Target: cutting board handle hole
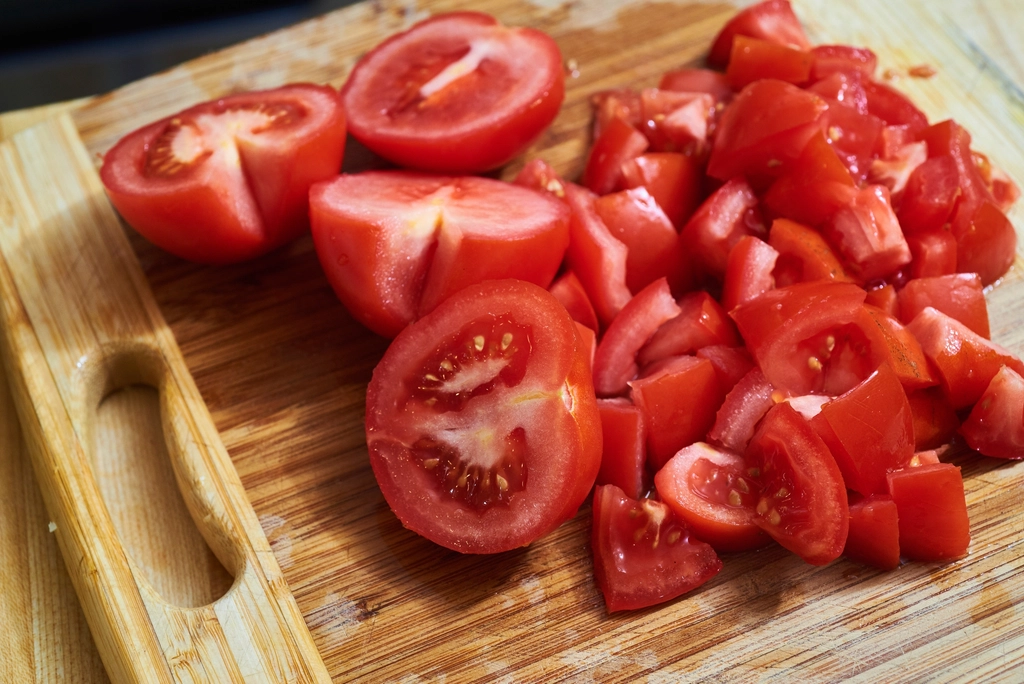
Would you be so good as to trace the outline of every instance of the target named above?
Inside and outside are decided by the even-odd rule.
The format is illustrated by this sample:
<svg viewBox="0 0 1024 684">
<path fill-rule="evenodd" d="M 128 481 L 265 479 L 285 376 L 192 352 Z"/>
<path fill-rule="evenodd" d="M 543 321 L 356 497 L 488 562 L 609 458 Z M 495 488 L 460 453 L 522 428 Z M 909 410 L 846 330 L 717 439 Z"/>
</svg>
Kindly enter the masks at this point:
<svg viewBox="0 0 1024 684">
<path fill-rule="evenodd" d="M 181 607 L 194 607 L 210 604 L 225 594 L 234 582 L 233 577 L 211 549 L 190 513 L 178 485 L 165 428 L 161 396 L 162 362 L 147 350 L 114 349 L 78 364 L 85 387 L 80 419 L 88 434 L 87 443 L 95 477 L 123 549 L 133 562 L 134 567 L 165 602 Z M 233 558 L 228 554 L 229 567 L 234 569 Z"/>
</svg>

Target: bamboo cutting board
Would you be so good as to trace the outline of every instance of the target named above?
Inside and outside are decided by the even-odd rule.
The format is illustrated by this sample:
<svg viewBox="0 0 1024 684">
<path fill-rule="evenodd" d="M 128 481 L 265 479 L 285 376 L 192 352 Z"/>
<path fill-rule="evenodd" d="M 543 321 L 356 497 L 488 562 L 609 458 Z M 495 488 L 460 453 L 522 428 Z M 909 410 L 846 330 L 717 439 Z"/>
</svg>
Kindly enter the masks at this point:
<svg viewBox="0 0 1024 684">
<path fill-rule="evenodd" d="M 726 557 L 723 573 L 689 597 L 655 609 L 608 617 L 590 577 L 588 510 L 528 549 L 492 557 L 462 557 L 403 531 L 375 487 L 362 439 L 362 400 L 369 373 L 387 344 L 351 321 L 322 277 L 309 238 L 251 264 L 217 269 L 193 266 L 165 254 L 131 234 L 133 245 L 164 317 L 170 325 L 330 673 L 338 681 L 529 681 L 822 680 L 1015 679 L 1024 660 L 1024 616 L 1016 614 L 1024 593 L 1019 544 L 1024 538 L 1024 465 L 961 456 L 974 534 L 969 557 L 950 565 L 910 564 L 885 574 L 842 561 L 814 569 L 778 548 Z M 571 178 L 580 173 L 587 143 L 588 94 L 608 87 L 653 85 L 664 70 L 698 62 L 714 34 L 735 10 L 727 5 L 617 2 L 571 4 L 493 0 L 489 2 L 365 3 L 207 57 L 83 104 L 73 116 L 89 152 L 98 155 L 136 126 L 222 93 L 303 79 L 340 85 L 356 58 L 383 38 L 431 12 L 472 5 L 511 24 L 536 26 L 554 35 L 572 69 L 563 113 L 527 156 L 542 156 Z M 898 80 L 934 121 L 951 116 L 968 126 L 976 144 L 1019 181 L 1024 180 L 1024 100 L 1019 89 L 1024 60 L 1007 37 L 1024 28 L 1024 11 L 1009 4 L 963 15 L 964 0 L 945 3 L 800 0 L 793 2 L 813 41 L 867 44 L 897 75 L 922 62 L 938 68 L 935 78 Z M 0 608 L 4 622 L 0 681 L 102 681 L 102 673 L 54 551 L 7 403 L 2 402 L 0 481 L 21 483 L 14 499 L 0 496 L 1 583 Z M 100 483 L 119 532 L 165 598 L 180 605 L 203 605 L 223 594 L 230 579 L 205 547 L 155 460 L 132 461 L 134 452 L 151 452 L 153 391 L 132 387 L 100 405 L 99 437 L 109 458 Z M 1024 277 L 1019 253 L 1015 270 L 990 296 L 994 338 L 1024 356 Z M 354 145 L 345 159 L 350 171 L 374 162 Z M 137 512 L 158 507 L 158 520 L 141 522 Z M 1012 217 L 1020 232 L 1024 216 L 1019 206 Z"/>
</svg>

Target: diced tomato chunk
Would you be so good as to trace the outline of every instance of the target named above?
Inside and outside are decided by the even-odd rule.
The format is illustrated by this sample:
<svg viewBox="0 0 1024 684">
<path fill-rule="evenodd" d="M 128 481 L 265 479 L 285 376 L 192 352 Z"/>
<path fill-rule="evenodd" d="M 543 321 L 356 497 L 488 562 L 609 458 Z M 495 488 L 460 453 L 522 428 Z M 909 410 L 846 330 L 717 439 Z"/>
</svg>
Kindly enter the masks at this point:
<svg viewBox="0 0 1024 684">
<path fill-rule="evenodd" d="M 607 194 L 616 188 L 620 180 L 622 163 L 643 153 L 649 146 L 647 138 L 638 130 L 622 119 L 617 117 L 605 124 L 600 137 L 596 139 L 591 149 L 583 174 L 582 184 L 599 195 Z"/>
<path fill-rule="evenodd" d="M 685 68 L 664 73 L 658 86 L 659 89 L 683 92 L 692 92 L 707 93 L 714 96 L 716 103 L 730 100 L 734 93 L 724 73 L 713 70 L 697 68 Z"/>
<path fill-rule="evenodd" d="M 857 194 L 855 182 L 848 170 L 834 150 L 826 141 L 824 135 L 819 132 L 812 137 L 789 170 L 774 182 L 764 197 L 765 204 L 773 212 L 788 219 L 813 226 L 823 224 L 840 209 L 852 204 Z"/>
<path fill-rule="evenodd" d="M 769 290 L 774 288 L 775 284 L 773 273 L 779 254 L 773 247 L 755 236 L 744 236 L 736 244 L 730 252 L 725 274 L 721 302 L 724 309 L 728 311 L 738 305 L 752 300 Z"/>
<path fill-rule="evenodd" d="M 592 136 L 593 140 L 598 140 L 613 119 L 619 118 L 637 130 L 641 127 L 640 100 L 640 93 L 631 89 L 619 89 L 598 92 L 591 97 L 591 104 L 595 114 Z"/>
<path fill-rule="evenodd" d="M 835 252 L 821 234 L 811 228 L 787 219 L 776 219 L 772 224 L 768 240 L 770 246 L 777 250 L 779 254 L 774 272 L 777 288 L 799 283 L 817 281 L 853 282 Z"/>
<path fill-rule="evenodd" d="M 843 554 L 850 560 L 885 570 L 896 569 L 900 563 L 899 528 L 897 508 L 895 503 L 889 495 L 885 494 L 867 497 L 850 504 L 849 509 L 850 517 L 849 532 Z"/>
<path fill-rule="evenodd" d="M 735 384 L 727 394 L 722 405 L 717 412 L 714 424 L 708 433 L 708 440 L 729 450 L 741 453 L 745 450 L 760 420 L 775 403 L 773 396 L 775 388 L 765 377 L 761 369 L 755 366 Z"/>
<path fill-rule="evenodd" d="M 715 110 L 715 98 L 707 93 L 684 92 L 648 88 L 641 91 L 641 101 L 642 131 L 651 143 L 651 147 L 657 151 L 675 151 L 691 153 L 702 151 L 706 146 L 710 128 L 710 122 Z"/>
<path fill-rule="evenodd" d="M 1016 255 L 1017 235 L 1012 223 L 991 201 L 985 201 L 977 209 L 964 231 L 955 235 L 957 240 L 957 270 L 961 272 L 975 272 L 980 276 L 983 284 L 987 286 L 996 282 L 1008 271 Z"/>
<path fill-rule="evenodd" d="M 559 199 L 565 200 L 565 181 L 548 163 L 541 159 L 535 158 L 526 163 L 514 179 L 513 183 L 551 194 Z"/>
<path fill-rule="evenodd" d="M 749 7 L 735 15 L 721 30 L 713 43 L 708 56 L 708 63 L 715 67 L 725 67 L 731 54 L 734 37 L 738 35 L 758 38 L 779 44 L 792 46 L 805 51 L 811 47 L 798 18 L 794 13 L 788 0 L 766 0 Z"/>
<path fill-rule="evenodd" d="M 811 420 L 811 424 L 822 438 L 835 459 L 847 487 L 865 495 L 887 493 L 886 472 L 907 466 L 914 453 L 913 415 L 903 388 L 895 374 L 887 364 L 883 364 L 870 376 L 851 390 L 822 405 L 820 413 Z"/>
<path fill-rule="evenodd" d="M 733 552 L 762 547 L 770 542 L 770 538 L 753 522 L 754 509 L 757 499 L 757 485 L 747 473 L 744 458 L 737 453 L 717 449 L 703 442 L 699 442 L 679 450 L 655 476 L 655 484 L 659 496 L 681 519 L 685 520 L 697 536 L 708 543 L 719 552 Z"/>
<path fill-rule="evenodd" d="M 976 333 L 987 339 L 990 335 L 988 312 L 981 280 L 977 273 L 960 273 L 935 277 L 917 278 L 908 282 L 898 294 L 899 310 L 899 318 L 905 323 L 912 321 L 921 311 L 930 306 L 961 322 Z"/>
<path fill-rule="evenodd" d="M 550 286 L 549 291 L 569 313 L 574 320 L 596 332 L 599 328 L 597 316 L 591 303 L 578 277 L 571 270 L 566 272 L 561 276 Z"/>
<path fill-rule="evenodd" d="M 721 388 L 727 393 L 736 383 L 754 367 L 754 361 L 745 347 L 738 347 L 716 344 L 702 347 L 695 352 L 695 356 L 706 359 L 711 362 L 714 367 Z"/>
<path fill-rule="evenodd" d="M 759 79 L 776 79 L 790 83 L 800 85 L 808 81 L 813 61 L 812 54 L 808 51 L 752 37 L 737 35 L 733 40 L 726 76 L 731 88 L 738 90 Z"/>
<path fill-rule="evenodd" d="M 694 212 L 700 200 L 702 170 L 692 158 L 681 153 L 663 152 L 659 153 L 646 153 L 622 163 L 622 184 L 626 189 L 645 187 L 665 213 L 677 230 L 681 228 Z"/>
<path fill-rule="evenodd" d="M 648 462 L 656 472 L 681 448 L 704 438 L 714 422 L 715 414 L 723 400 L 724 394 L 719 385 L 713 366 L 708 360 L 691 356 L 681 356 L 651 375 L 635 380 L 631 384 L 633 401 L 643 412 L 648 431 Z"/>
<path fill-rule="evenodd" d="M 759 209 L 757 198 L 749 184 L 742 178 L 733 178 L 718 189 L 697 209 L 680 233 L 681 240 L 695 266 L 699 264 L 704 273 L 716 279 L 721 279 L 724 275 L 729 253 L 735 244 L 745 235 L 763 234 L 764 226 Z"/>
<path fill-rule="evenodd" d="M 636 358 L 637 353 L 648 339 L 666 322 L 679 314 L 681 310 L 671 295 L 667 282 L 663 277 L 648 286 L 631 299 L 610 324 L 597 347 L 594 363 L 594 383 L 596 393 L 600 396 L 613 396 L 625 393 L 628 389 L 628 383 L 636 377 L 638 370 Z"/>
<path fill-rule="evenodd" d="M 994 377 L 959 430 L 971 448 L 987 456 L 1017 460 L 1024 459 L 1024 380 L 1020 372 L 1004 365 Z"/>
<path fill-rule="evenodd" d="M 970 533 L 966 502 L 960 468 L 947 462 L 899 470 L 888 474 L 889 491 L 897 508 L 901 552 L 910 559 L 921 561 L 944 561 L 960 558 L 966 555 L 970 541 Z"/>
<path fill-rule="evenodd" d="M 867 79 L 872 78 L 877 65 L 877 57 L 870 49 L 854 47 L 845 45 L 820 45 L 812 48 L 811 52 L 814 58 L 811 74 L 812 80 L 817 81 L 834 73 L 852 74 L 857 73 Z"/>
<path fill-rule="evenodd" d="M 941 276 L 955 273 L 957 269 L 957 243 L 951 232 L 943 229 L 933 232 L 916 233 L 905 236 L 912 255 L 912 261 L 910 267 L 910 274 L 912 279 Z"/>
<path fill-rule="evenodd" d="M 825 234 L 835 246 L 852 272 L 864 282 L 885 278 L 911 261 L 912 255 L 891 205 L 889 191 L 883 186 L 866 186 L 857 192 L 851 204 L 838 210 L 826 227 Z"/>
<path fill-rule="evenodd" d="M 685 295 L 678 300 L 680 314 L 664 324 L 651 338 L 638 355 L 637 359 L 641 366 L 646 366 L 662 359 L 683 354 L 690 354 L 703 347 L 715 345 L 736 346 L 739 342 L 735 327 L 726 312 L 716 300 L 704 291 L 697 291 Z"/>
<path fill-rule="evenodd" d="M 633 499 L 641 499 L 645 492 L 646 432 L 641 411 L 627 399 L 598 399 L 597 404 L 601 422 L 603 441 L 603 449 L 601 465 L 596 481 L 597 485 L 611 484 L 617 486 Z"/>
<path fill-rule="evenodd" d="M 865 303 L 874 307 L 882 311 L 888 316 L 896 318 L 899 314 L 898 293 L 895 287 L 889 283 L 867 290 Z"/>
<path fill-rule="evenodd" d="M 898 91 L 877 81 L 867 80 L 864 85 L 868 100 L 868 109 L 869 113 L 880 118 L 888 125 L 906 125 L 910 131 L 915 132 L 922 130 L 928 125 L 927 118 L 907 97 Z"/>
<path fill-rule="evenodd" d="M 883 185 L 889 189 L 891 195 L 895 196 L 903 192 L 916 170 L 928 160 L 926 143 L 920 141 L 909 143 L 903 146 L 890 158 L 876 158 L 870 162 L 867 175 L 867 181 L 872 184 Z"/>
<path fill-rule="evenodd" d="M 956 433 L 961 424 L 957 414 L 941 387 L 934 386 L 908 392 L 908 401 L 912 410 L 914 426 L 915 450 L 918 451 L 934 449 L 948 443 Z"/>
</svg>

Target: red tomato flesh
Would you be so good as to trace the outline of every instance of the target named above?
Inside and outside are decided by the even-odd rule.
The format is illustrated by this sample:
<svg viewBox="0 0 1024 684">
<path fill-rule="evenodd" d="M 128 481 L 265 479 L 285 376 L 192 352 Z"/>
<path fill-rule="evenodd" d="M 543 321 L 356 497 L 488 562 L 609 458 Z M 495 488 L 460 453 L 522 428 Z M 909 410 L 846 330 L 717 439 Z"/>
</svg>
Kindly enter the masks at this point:
<svg viewBox="0 0 1024 684">
<path fill-rule="evenodd" d="M 603 439 L 603 451 L 600 468 L 596 481 L 596 485 L 615 485 L 630 497 L 636 499 L 642 498 L 647 488 L 645 483 L 646 463 L 646 431 L 642 413 L 639 408 L 626 399 L 597 399 L 601 422 Z"/>
<path fill-rule="evenodd" d="M 494 553 L 527 545 L 573 515 L 591 489 L 601 463 L 601 427 L 586 356 L 577 337 L 572 319 L 548 292 L 527 282 L 507 280 L 468 286 L 397 336 L 376 368 L 367 391 L 366 439 L 374 474 L 388 504 L 405 526 L 440 545 L 465 553 Z"/>
<path fill-rule="evenodd" d="M 694 538 L 686 524 L 679 520 L 665 504 L 650 499 L 634 500 L 613 485 L 598 486 L 594 492 L 592 542 L 595 581 L 604 596 L 608 612 L 643 608 L 673 599 L 701 585 L 718 573 L 722 565 L 712 547 Z"/>
<path fill-rule="evenodd" d="M 843 555 L 850 560 L 885 570 L 896 569 L 900 563 L 899 525 L 896 505 L 890 496 L 885 494 L 866 497 L 850 504 L 849 509 L 850 518 L 849 531 Z"/>
<path fill-rule="evenodd" d="M 748 36 L 765 40 L 781 45 L 787 45 L 803 50 L 810 49 L 810 44 L 788 0 L 766 0 L 749 7 L 736 15 L 723 27 L 713 43 L 708 58 L 708 63 L 713 66 L 722 67 L 726 65 L 730 56 L 735 35 Z"/>
<path fill-rule="evenodd" d="M 105 156 L 100 175 L 112 203 L 131 226 L 156 245 L 182 258 L 209 264 L 233 263 L 260 256 L 300 236 L 309 228 L 309 185 L 335 176 L 341 168 L 347 123 L 338 95 L 330 88 L 308 84 L 295 84 L 272 90 L 244 93 L 197 105 L 126 135 Z"/>
<path fill-rule="evenodd" d="M 970 447 L 987 456 L 1017 460 L 1024 459 L 1024 379 L 1019 372 L 1004 365 L 994 377 L 959 429 Z"/>
<path fill-rule="evenodd" d="M 552 197 L 516 185 L 479 177 L 456 178 L 396 171 L 381 171 L 339 176 L 332 181 L 318 184 L 310 190 L 310 213 L 314 240 L 321 265 L 339 298 L 357 319 L 376 333 L 391 338 L 412 321 L 434 309 L 444 299 L 465 286 L 490 279 L 517 278 L 548 287 L 560 265 L 569 239 L 569 211 L 565 204 Z"/>
<path fill-rule="evenodd" d="M 434 16 L 385 41 L 364 56 L 354 68 L 342 91 L 351 134 L 373 151 L 404 167 L 449 173 L 473 173 L 499 167 L 525 149 L 555 118 L 565 93 L 561 53 L 552 38 L 535 29 L 504 27 L 486 13 L 458 12 Z"/>
<path fill-rule="evenodd" d="M 897 507 L 900 549 L 904 556 L 916 561 L 947 561 L 963 557 L 967 552 L 970 541 L 969 520 L 960 468 L 948 463 L 938 463 L 895 471 L 888 475 L 889 491 Z"/>
<path fill-rule="evenodd" d="M 846 491 L 841 474 L 827 447 L 806 420 L 785 402 L 769 410 L 750 442 L 745 457 L 761 490 L 755 508 L 754 522 L 779 543 L 812 565 L 824 565 L 838 557 L 843 551 L 849 528 L 849 516 Z"/>
<path fill-rule="evenodd" d="M 718 552 L 733 552 L 762 547 L 770 542 L 770 538 L 753 522 L 758 486 L 747 473 L 743 457 L 735 453 L 718 449 L 701 442 L 680 449 L 655 475 L 655 484 L 659 496 L 675 514 L 687 523 L 699 539 L 708 543 Z"/>
<path fill-rule="evenodd" d="M 988 314 L 981 278 L 976 273 L 962 273 L 936 277 L 916 278 L 907 283 L 898 293 L 899 317 L 905 323 L 909 323 L 925 308 L 930 306 L 959 321 L 979 335 L 987 339 L 990 335 Z"/>
<path fill-rule="evenodd" d="M 758 422 L 776 402 L 774 397 L 775 389 L 765 377 L 760 368 L 754 367 L 737 382 L 727 394 L 716 415 L 715 421 L 708 434 L 708 440 L 740 454 L 745 450 L 756 429 Z"/>
</svg>

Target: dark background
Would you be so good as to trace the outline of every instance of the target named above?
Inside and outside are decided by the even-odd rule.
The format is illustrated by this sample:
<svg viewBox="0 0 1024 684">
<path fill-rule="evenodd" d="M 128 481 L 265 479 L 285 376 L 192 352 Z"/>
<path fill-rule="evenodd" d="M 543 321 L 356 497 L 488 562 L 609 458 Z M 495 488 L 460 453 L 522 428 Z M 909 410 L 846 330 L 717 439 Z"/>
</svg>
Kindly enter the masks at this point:
<svg viewBox="0 0 1024 684">
<path fill-rule="evenodd" d="M 0 112 L 102 93 L 187 60 L 345 6 L 355 0 L 310 0 L 289 2 L 278 0 L 228 0 L 221 2 L 187 0 L 0 0 Z"/>
</svg>

